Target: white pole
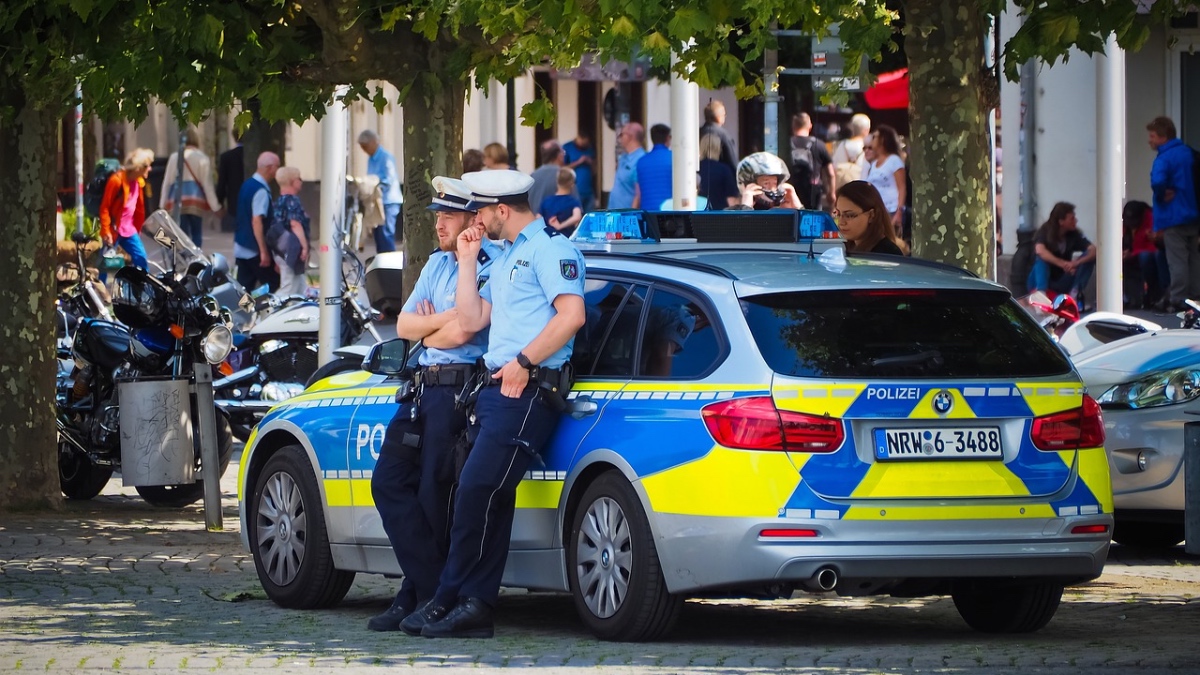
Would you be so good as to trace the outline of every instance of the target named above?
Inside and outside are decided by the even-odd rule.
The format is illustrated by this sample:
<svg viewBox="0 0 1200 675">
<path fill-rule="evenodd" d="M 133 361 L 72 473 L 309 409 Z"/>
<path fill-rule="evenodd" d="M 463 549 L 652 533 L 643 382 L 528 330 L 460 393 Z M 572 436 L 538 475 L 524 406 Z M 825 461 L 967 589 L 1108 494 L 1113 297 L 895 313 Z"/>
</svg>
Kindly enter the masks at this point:
<svg viewBox="0 0 1200 675">
<path fill-rule="evenodd" d="M 84 211 L 83 194 L 84 190 L 83 129 L 82 84 L 77 81 L 76 90 L 74 153 L 76 182 L 75 189 L 76 232 L 82 233 L 84 224 Z"/>
<path fill-rule="evenodd" d="M 774 49 L 764 52 L 764 151 L 778 156 L 780 143 L 778 103 L 779 101 L 777 68 L 778 64 L 778 52 Z"/>
<path fill-rule="evenodd" d="M 1096 309 L 1120 313 L 1122 309 L 1122 203 L 1125 191 L 1125 57 L 1114 36 L 1110 36 L 1106 42 L 1104 55 L 1097 56 L 1097 222 Z"/>
<path fill-rule="evenodd" d="M 697 193 L 699 125 L 699 89 L 697 85 L 686 80 L 673 70 L 670 77 L 671 131 L 673 206 L 674 210 L 695 210 Z M 659 205 L 642 205 L 645 209 L 656 210 Z M 674 56 L 673 64 L 678 62 L 678 57 Z"/>
<path fill-rule="evenodd" d="M 341 232 L 344 225 L 344 201 L 346 189 L 347 133 L 347 108 L 339 99 L 349 91 L 347 86 L 338 86 L 335 91 L 333 98 L 327 106 L 325 118 L 321 121 L 322 147 L 321 196 L 320 211 L 321 215 L 319 251 L 320 301 L 318 343 L 318 360 L 322 366 L 332 360 L 340 341 L 342 289 L 342 257 Z"/>
</svg>

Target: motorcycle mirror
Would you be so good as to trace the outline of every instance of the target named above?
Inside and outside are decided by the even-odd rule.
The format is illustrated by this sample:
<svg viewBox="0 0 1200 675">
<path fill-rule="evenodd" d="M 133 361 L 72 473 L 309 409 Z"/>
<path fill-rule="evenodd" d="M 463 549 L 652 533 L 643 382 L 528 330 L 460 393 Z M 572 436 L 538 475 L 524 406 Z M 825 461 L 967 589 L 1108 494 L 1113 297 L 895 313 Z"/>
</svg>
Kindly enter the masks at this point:
<svg viewBox="0 0 1200 675">
<path fill-rule="evenodd" d="M 399 375 L 406 370 L 410 346 L 409 341 L 399 338 L 374 344 L 363 361 L 362 369 L 374 374 L 385 375 L 389 377 Z"/>
</svg>

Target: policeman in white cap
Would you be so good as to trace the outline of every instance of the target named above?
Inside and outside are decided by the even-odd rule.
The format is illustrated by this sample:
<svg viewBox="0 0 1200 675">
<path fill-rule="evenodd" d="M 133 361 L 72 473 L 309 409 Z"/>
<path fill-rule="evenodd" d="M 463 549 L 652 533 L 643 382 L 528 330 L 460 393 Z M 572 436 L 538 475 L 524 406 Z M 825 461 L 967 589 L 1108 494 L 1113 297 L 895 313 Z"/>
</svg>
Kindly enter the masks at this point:
<svg viewBox="0 0 1200 675">
<path fill-rule="evenodd" d="M 584 325 L 584 262 L 578 248 L 532 212 L 526 198 L 533 180 L 515 171 L 500 170 L 465 174 L 462 179 L 470 188 L 478 214 L 475 225 L 459 235 L 458 320 L 463 331 L 479 331 L 490 327 L 484 388 L 480 391 L 468 433 L 474 440 L 456 490 L 449 555 L 433 599 L 403 621 L 402 629 L 429 637 L 493 637 L 492 615 L 508 553 L 514 511 L 516 488 L 534 457 L 543 450 L 559 420 L 563 397 L 570 388 L 569 361 L 576 332 Z M 510 245 L 492 266 L 489 282 L 479 290 L 469 282 L 478 251 L 486 238 L 507 240 Z"/>
<path fill-rule="evenodd" d="M 436 228 L 439 246 L 423 269 L 397 320 L 397 336 L 411 341 L 424 340 L 425 350 L 420 356 L 410 400 L 403 401 L 388 428 L 372 478 L 372 496 L 405 578 L 390 608 L 367 622 L 369 630 L 398 631 L 402 620 L 434 595 L 448 549 L 452 486 L 455 479 L 455 448 L 467 425 L 465 411 L 456 408 L 455 397 L 472 381 L 476 362 L 486 349 L 487 331 L 464 330 L 457 320 L 455 303 L 460 265 L 455 254 L 459 234 L 471 225 L 475 217 L 468 188 L 459 180 L 438 176 L 431 182 L 436 193 L 428 209 L 437 213 Z M 502 251 L 490 241 L 473 250 L 474 260 L 467 273 L 472 288 L 485 282 L 492 263 Z"/>
</svg>

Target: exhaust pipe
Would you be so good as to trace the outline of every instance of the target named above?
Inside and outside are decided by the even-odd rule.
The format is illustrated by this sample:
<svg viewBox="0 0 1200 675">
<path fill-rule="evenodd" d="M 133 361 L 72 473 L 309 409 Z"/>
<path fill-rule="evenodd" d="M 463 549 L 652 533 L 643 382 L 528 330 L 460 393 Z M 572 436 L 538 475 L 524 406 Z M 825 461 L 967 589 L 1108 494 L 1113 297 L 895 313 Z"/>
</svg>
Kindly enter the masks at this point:
<svg viewBox="0 0 1200 675">
<path fill-rule="evenodd" d="M 817 570 L 811 578 L 803 582 L 802 585 L 805 589 L 814 592 L 828 592 L 834 590 L 839 580 L 837 570 L 831 566 L 824 566 Z"/>
</svg>

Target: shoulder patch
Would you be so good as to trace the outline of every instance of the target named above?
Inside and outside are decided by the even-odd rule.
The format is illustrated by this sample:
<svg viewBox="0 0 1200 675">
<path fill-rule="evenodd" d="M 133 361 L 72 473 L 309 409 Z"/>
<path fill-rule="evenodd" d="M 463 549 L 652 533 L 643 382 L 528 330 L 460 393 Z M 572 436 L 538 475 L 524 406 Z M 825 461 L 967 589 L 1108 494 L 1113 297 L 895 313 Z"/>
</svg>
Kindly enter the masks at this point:
<svg viewBox="0 0 1200 675">
<path fill-rule="evenodd" d="M 552 237 L 557 236 L 561 236 L 561 232 L 557 229 L 551 225 L 547 225 L 544 229 L 548 236 Z"/>
<path fill-rule="evenodd" d="M 579 266 L 577 261 L 573 259 L 560 259 L 560 272 L 563 278 L 569 280 L 576 280 L 579 276 Z"/>
</svg>

